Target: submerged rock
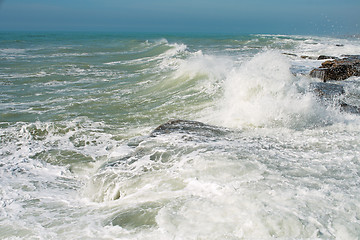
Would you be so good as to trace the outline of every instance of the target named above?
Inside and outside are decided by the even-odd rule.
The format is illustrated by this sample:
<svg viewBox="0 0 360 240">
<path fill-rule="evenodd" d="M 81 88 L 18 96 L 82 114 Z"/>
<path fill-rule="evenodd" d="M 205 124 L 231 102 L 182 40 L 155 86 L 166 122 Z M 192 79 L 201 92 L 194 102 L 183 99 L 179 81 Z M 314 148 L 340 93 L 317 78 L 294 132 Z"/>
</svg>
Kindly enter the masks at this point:
<svg viewBox="0 0 360 240">
<path fill-rule="evenodd" d="M 310 83 L 310 88 L 309 86 L 310 91 L 314 92 L 319 98 L 324 99 L 333 99 L 345 93 L 344 88 L 342 85 L 328 83 L 318 82 L 313 82 L 315 83 Z"/>
<path fill-rule="evenodd" d="M 352 76 L 360 76 L 360 56 L 358 55 L 349 55 L 342 59 L 329 60 L 322 63 L 322 65 L 318 68 L 314 69 L 310 72 L 310 76 L 317 78 L 319 78 L 325 82 L 329 80 L 344 80 Z"/>
<path fill-rule="evenodd" d="M 210 125 L 205 124 L 201 122 L 196 121 L 184 120 L 171 120 L 159 126 L 152 132 L 150 136 L 154 137 L 161 134 L 168 134 L 174 132 L 184 133 L 189 134 L 196 134 L 202 136 L 216 136 L 225 134 L 227 132 L 225 129 L 218 127 Z"/>
<path fill-rule="evenodd" d="M 317 82 L 315 83 L 311 83 L 309 87 L 310 91 L 314 92 L 319 99 L 326 104 L 329 104 L 334 105 L 339 107 L 341 111 L 354 114 L 360 114 L 360 108 L 356 106 L 350 105 L 341 100 L 341 95 L 345 94 L 344 88 L 342 85 L 327 83 L 321 82 Z"/>
<path fill-rule="evenodd" d="M 348 113 L 359 114 L 360 114 L 360 107 L 355 106 L 351 105 L 348 104 L 344 102 L 340 102 L 340 110 Z"/>
<path fill-rule="evenodd" d="M 151 141 L 155 140 L 156 141 L 155 137 L 162 135 L 167 135 L 173 133 L 181 133 L 177 136 L 171 136 L 171 138 L 175 138 L 180 137 L 181 141 L 192 142 L 205 142 L 209 140 L 213 141 L 219 139 L 231 131 L 227 129 L 220 127 L 205 124 L 201 122 L 196 121 L 184 120 L 171 120 L 155 128 L 149 136 L 145 136 L 135 140 L 135 145 L 131 139 L 127 145 L 133 149 L 129 154 L 111 159 L 100 167 L 101 170 L 105 170 L 109 168 L 119 168 L 128 167 L 139 160 L 147 153 L 151 155 L 150 159 L 157 156 L 151 154 L 151 149 L 144 148 L 144 145 L 149 144 L 151 145 Z M 160 153 L 163 162 L 167 156 L 162 152 Z M 139 147 L 141 142 L 142 146 L 143 147 Z"/>
</svg>

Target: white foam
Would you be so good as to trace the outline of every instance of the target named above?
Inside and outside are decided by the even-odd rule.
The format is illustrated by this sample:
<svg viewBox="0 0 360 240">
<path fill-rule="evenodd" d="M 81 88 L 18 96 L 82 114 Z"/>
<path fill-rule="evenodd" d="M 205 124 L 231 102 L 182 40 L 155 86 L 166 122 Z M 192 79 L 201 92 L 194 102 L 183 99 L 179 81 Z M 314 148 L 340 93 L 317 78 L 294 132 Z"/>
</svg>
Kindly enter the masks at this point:
<svg viewBox="0 0 360 240">
<path fill-rule="evenodd" d="M 135 72 L 141 74 L 152 72 L 157 74 L 134 86 L 141 88 L 156 86 L 140 97 L 139 104 L 151 102 L 155 98 L 169 97 L 164 104 L 175 105 L 162 112 L 150 113 L 158 110 L 156 104 L 145 114 L 159 118 L 143 126 L 136 121 L 124 124 L 119 133 L 102 122 L 94 122 L 86 118 L 58 122 L 2 123 L 0 153 L 0 237 L 59 239 L 77 238 L 98 239 L 207 239 L 338 238 L 355 239 L 359 235 L 358 222 L 360 214 L 357 183 L 359 179 L 359 120 L 357 116 L 341 113 L 335 109 L 323 107 L 311 94 L 304 92 L 310 80 L 307 76 L 294 76 L 290 71 L 294 61 L 275 51 L 262 52 L 253 58 L 251 53 L 240 56 L 219 56 L 198 51 L 191 54 L 183 44 L 169 44 L 165 39 L 158 42 L 147 42 L 145 47 L 164 44 L 167 50 L 156 56 L 138 60 L 141 64 L 150 62 L 156 67 Z M 163 121 L 170 116 L 196 118 L 200 116 L 208 123 L 235 128 L 226 135 L 211 138 L 180 132 L 147 137 L 156 123 Z M 133 101 L 136 89 L 123 85 L 115 91 L 120 102 L 125 92 L 128 103 Z M 78 76 L 96 74 L 96 65 L 91 71 L 79 69 L 73 65 L 67 65 L 65 74 Z M 277 39 L 277 46 L 290 43 L 297 52 L 296 41 Z M 68 152 L 85 161 L 65 159 Z M 71 83 L 92 81 L 89 77 Z M 144 136 L 125 142 L 131 136 Z M 53 81 L 47 83 L 56 85 L 61 83 Z M 97 100 L 90 97 L 83 102 Z M 301 59 L 295 63 L 302 67 Z M 137 64 L 136 60 L 125 64 Z M 107 71 L 99 70 L 99 76 Z M 39 77 L 46 74 L 38 71 Z M 208 107 L 200 108 L 201 103 Z M 51 104 L 54 99 L 44 103 Z M 145 113 L 139 110 L 139 116 Z"/>
<path fill-rule="evenodd" d="M 213 114 L 216 123 L 224 126 L 240 128 L 250 126 L 260 127 L 267 126 L 284 126 L 293 127 L 310 126 L 319 122 L 317 121 L 326 121 L 329 116 L 325 111 L 325 107 L 321 106 L 311 94 L 304 93 L 304 89 L 309 82 L 308 78 L 303 78 L 295 77 L 290 71 L 291 64 L 287 58 L 278 52 L 274 51 L 267 51 L 257 55 L 251 60 L 243 64 L 238 68 L 234 68 L 228 75 L 224 83 L 224 97 Z"/>
<path fill-rule="evenodd" d="M 25 53 L 27 51 L 24 49 L 10 48 L 6 48 L 4 49 L 0 49 L 0 54 L 11 55 L 16 55 Z"/>
<path fill-rule="evenodd" d="M 270 133 L 261 130 L 249 131 L 244 138 L 211 142 L 186 141 L 181 134 L 172 134 L 144 140 L 135 150 L 138 154 L 133 163 L 120 166 L 111 166 L 98 172 L 93 179 L 96 186 L 90 196 L 96 201 L 105 202 L 108 207 L 119 209 L 119 214 L 135 211 L 142 213 L 139 217 L 145 216 L 148 210 L 154 211 L 155 225 L 148 231 L 142 230 L 140 236 L 132 232 L 122 233 L 131 239 L 156 237 L 161 239 L 184 238 L 192 239 L 201 238 L 209 239 L 230 238 L 285 238 L 289 237 L 302 238 L 334 237 L 345 236 L 354 237 L 356 233 L 351 231 L 350 227 L 341 220 L 346 211 L 342 208 L 334 210 L 333 205 L 342 199 L 349 205 L 359 200 L 350 198 L 342 189 L 347 184 L 341 179 L 337 180 L 329 173 L 330 169 L 339 169 L 340 164 L 350 164 L 352 159 L 329 158 L 325 155 L 306 152 L 302 150 L 307 146 L 306 139 L 311 139 L 322 142 L 309 144 L 310 148 L 326 151 L 331 136 L 326 128 L 320 135 L 318 130 L 296 132 L 290 130 L 278 132 L 274 130 Z M 153 158 L 155 153 L 169 153 L 170 159 Z M 120 224 L 126 225 L 128 221 L 136 220 L 124 218 Z M 341 188 L 338 194 L 333 191 L 337 188 Z M 354 186 L 348 191 L 356 191 Z M 355 219 L 350 225 L 357 224 Z M 319 143 L 322 146 L 311 146 Z M 358 127 L 352 131 L 360 131 Z"/>
<path fill-rule="evenodd" d="M 325 37 L 311 37 L 304 41 L 299 42 L 296 50 L 299 55 L 303 55 L 317 58 L 320 55 L 332 56 L 336 57 L 340 57 L 343 55 L 353 55 L 360 54 L 360 46 L 359 41 L 356 41 L 349 39 L 327 38 Z"/>
</svg>

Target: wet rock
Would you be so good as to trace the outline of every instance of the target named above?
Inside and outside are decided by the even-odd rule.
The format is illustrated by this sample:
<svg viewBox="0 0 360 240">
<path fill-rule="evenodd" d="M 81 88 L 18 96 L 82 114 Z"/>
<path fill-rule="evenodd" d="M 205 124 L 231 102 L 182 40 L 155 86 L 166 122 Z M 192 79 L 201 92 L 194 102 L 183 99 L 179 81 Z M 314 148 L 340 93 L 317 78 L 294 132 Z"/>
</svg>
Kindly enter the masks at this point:
<svg viewBox="0 0 360 240">
<path fill-rule="evenodd" d="M 335 59 L 339 59 L 337 57 L 324 55 L 316 56 L 311 56 L 303 55 L 299 57 L 303 59 L 319 60 Z M 293 56 L 297 56 L 296 54 L 286 53 L 282 53 L 285 55 Z"/>
<path fill-rule="evenodd" d="M 310 91 L 314 92 L 319 98 L 324 99 L 333 99 L 345 93 L 344 88 L 342 85 L 328 83 L 318 82 L 314 82 L 316 83 L 311 83 L 309 87 Z"/>
<path fill-rule="evenodd" d="M 319 57 L 310 56 L 302 55 L 301 57 L 302 59 L 306 59 L 317 60 L 318 58 Z"/>
<path fill-rule="evenodd" d="M 340 110 L 344 112 L 355 114 L 360 114 L 360 107 L 355 106 L 351 105 L 348 104 L 344 102 L 340 102 Z"/>
<path fill-rule="evenodd" d="M 306 59 L 317 60 L 321 60 L 334 59 L 338 59 L 337 57 L 324 55 L 316 56 L 312 56 L 302 55 L 301 58 Z"/>
<path fill-rule="evenodd" d="M 351 55 L 341 59 L 329 60 L 322 63 L 320 67 L 312 70 L 309 75 L 316 78 L 319 78 L 325 82 L 329 80 L 344 80 L 352 76 L 360 76 L 360 56 L 358 55 Z"/>
<path fill-rule="evenodd" d="M 324 81 L 325 83 L 326 81 L 325 76 L 325 72 L 326 70 L 322 68 L 315 68 L 317 69 L 313 69 L 310 73 L 310 76 L 314 78 L 318 78 Z"/>
<path fill-rule="evenodd" d="M 325 104 L 331 105 L 339 107 L 341 111 L 354 114 L 360 114 L 360 108 L 356 106 L 350 105 L 341 100 L 341 95 L 345 94 L 344 88 L 342 85 L 327 83 L 321 82 L 317 82 L 315 83 L 311 83 L 309 87 L 310 91 L 314 92 L 319 99 Z"/>
<path fill-rule="evenodd" d="M 178 137 L 183 141 L 203 142 L 208 141 L 212 141 L 216 140 L 230 132 L 228 129 L 220 127 L 205 124 L 201 122 L 196 121 L 184 120 L 171 120 L 155 128 L 149 136 L 145 136 L 134 140 L 129 140 L 128 146 L 134 149 L 129 154 L 111 159 L 102 165 L 99 169 L 101 170 L 105 170 L 109 168 L 127 168 L 147 154 L 151 154 L 150 159 L 154 157 L 157 158 L 150 150 L 143 147 L 139 147 L 140 143 L 144 144 L 148 143 L 153 140 L 156 140 L 152 138 L 162 135 L 165 135 L 173 133 L 180 133 L 180 136 L 173 136 Z M 168 156 L 162 152 L 160 157 L 164 162 L 166 158 L 170 158 L 170 155 Z"/>
<path fill-rule="evenodd" d="M 150 136 L 154 137 L 161 134 L 168 134 L 174 132 L 184 133 L 189 134 L 195 134 L 201 136 L 216 136 L 225 134 L 227 132 L 225 129 L 218 127 L 205 124 L 197 121 L 181 120 L 171 120 L 159 126 L 152 132 Z"/>
<path fill-rule="evenodd" d="M 351 61 L 353 61 L 360 60 L 360 55 L 344 55 L 340 56 Z"/>
<path fill-rule="evenodd" d="M 322 55 L 321 55 L 316 59 L 319 60 L 334 59 L 339 59 L 337 57 Z"/>
<path fill-rule="evenodd" d="M 292 53 L 281 53 L 284 55 L 297 57 L 297 55 Z"/>
</svg>

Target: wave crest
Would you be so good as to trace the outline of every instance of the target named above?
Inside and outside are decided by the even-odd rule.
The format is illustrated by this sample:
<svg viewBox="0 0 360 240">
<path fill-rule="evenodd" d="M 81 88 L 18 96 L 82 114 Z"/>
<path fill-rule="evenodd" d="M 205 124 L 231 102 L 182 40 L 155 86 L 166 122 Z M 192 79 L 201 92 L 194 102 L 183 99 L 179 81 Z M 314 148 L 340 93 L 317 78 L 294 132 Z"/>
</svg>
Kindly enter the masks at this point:
<svg viewBox="0 0 360 240">
<path fill-rule="evenodd" d="M 299 128 L 331 122 L 331 119 L 324 106 L 319 105 L 313 95 L 305 93 L 305 87 L 309 83 L 309 79 L 301 78 L 294 76 L 290 70 L 291 64 L 282 54 L 276 51 L 266 51 L 255 56 L 253 59 L 230 72 L 224 84 L 224 97 L 218 105 L 218 111 L 215 113 L 218 123 L 227 127 L 231 127 L 240 128 L 248 126 L 263 127 L 282 127 Z"/>
</svg>

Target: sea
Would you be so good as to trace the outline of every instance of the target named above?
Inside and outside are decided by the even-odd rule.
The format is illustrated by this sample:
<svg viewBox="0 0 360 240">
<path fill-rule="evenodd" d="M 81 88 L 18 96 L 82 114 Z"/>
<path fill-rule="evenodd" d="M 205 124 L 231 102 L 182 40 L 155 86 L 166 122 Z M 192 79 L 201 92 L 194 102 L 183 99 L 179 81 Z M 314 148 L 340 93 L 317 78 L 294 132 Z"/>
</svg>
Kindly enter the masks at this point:
<svg viewBox="0 0 360 240">
<path fill-rule="evenodd" d="M 360 76 L 332 83 L 343 86 L 345 93 L 329 101 L 322 101 L 308 86 L 322 80 L 308 76 L 311 70 L 320 66 L 326 60 L 317 60 L 320 55 L 335 57 L 360 54 L 360 36 L 320 36 L 255 34 L 247 35 L 58 32 L 0 32 L 0 239 L 154 239 L 158 240 L 205 239 L 360 239 L 360 115 L 342 111 L 336 101 L 340 101 L 360 107 Z"/>
</svg>

